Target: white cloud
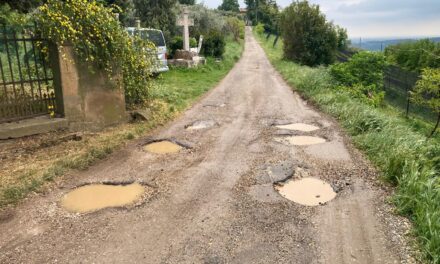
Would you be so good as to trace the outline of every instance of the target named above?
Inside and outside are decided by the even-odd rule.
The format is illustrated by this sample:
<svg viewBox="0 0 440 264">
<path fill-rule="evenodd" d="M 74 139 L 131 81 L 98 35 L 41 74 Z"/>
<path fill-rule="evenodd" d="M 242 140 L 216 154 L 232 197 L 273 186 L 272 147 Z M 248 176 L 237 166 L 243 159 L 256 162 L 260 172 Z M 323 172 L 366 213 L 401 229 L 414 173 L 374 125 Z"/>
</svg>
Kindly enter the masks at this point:
<svg viewBox="0 0 440 264">
<path fill-rule="evenodd" d="M 353 37 L 375 37 L 398 36 L 440 36 L 440 0 L 308 0 L 312 3 L 321 5 L 321 9 L 326 15 L 328 19 L 348 29 L 349 35 Z M 204 3 L 210 7 L 215 8 L 221 4 L 222 0 L 205 0 Z M 278 4 L 283 7 L 288 6 L 293 0 L 277 0 Z M 241 5 L 244 6 L 243 0 L 240 0 Z"/>
</svg>

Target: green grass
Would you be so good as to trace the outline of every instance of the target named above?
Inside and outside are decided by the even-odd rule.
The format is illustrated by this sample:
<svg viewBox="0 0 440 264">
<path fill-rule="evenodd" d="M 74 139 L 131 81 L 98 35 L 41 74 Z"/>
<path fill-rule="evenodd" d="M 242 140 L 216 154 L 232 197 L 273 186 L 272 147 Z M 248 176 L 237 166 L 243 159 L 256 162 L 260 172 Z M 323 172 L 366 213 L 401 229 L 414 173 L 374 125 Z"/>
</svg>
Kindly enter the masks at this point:
<svg viewBox="0 0 440 264">
<path fill-rule="evenodd" d="M 189 105 L 196 98 L 210 89 L 213 85 L 217 83 L 225 76 L 240 57 L 243 50 L 243 43 L 228 41 L 225 49 L 226 49 L 224 57 L 220 62 L 216 62 L 214 58 L 208 58 L 207 64 L 194 69 L 175 68 L 159 77 L 158 85 L 153 89 L 152 98 L 161 100 L 172 106 L 175 110 L 180 111 Z"/>
<path fill-rule="evenodd" d="M 272 47 L 272 39 L 266 40 L 264 36 L 257 36 L 272 63 L 290 85 L 324 111 L 336 117 L 352 138 L 357 147 L 365 152 L 370 159 L 383 173 L 383 179 L 394 184 L 396 188 L 396 194 L 393 199 L 399 212 L 413 220 L 415 234 L 419 239 L 421 248 L 426 258 L 425 262 L 440 264 L 440 140 L 439 136 L 430 140 L 426 137 L 426 129 L 423 124 L 402 118 L 400 113 L 391 107 L 379 108 L 373 108 L 351 97 L 346 93 L 336 89 L 333 81 L 326 68 L 312 68 L 300 65 L 282 59 L 282 43 L 279 41 L 277 48 Z"/>
<path fill-rule="evenodd" d="M 138 124 L 125 124 L 100 133 L 95 137 L 62 146 L 60 152 L 48 154 L 43 161 L 26 163 L 25 167 L 21 169 L 20 173 L 2 172 L 0 179 L 0 208 L 18 203 L 30 193 L 42 190 L 44 185 L 58 177 L 65 175 L 70 170 L 76 169 L 80 170 L 85 169 L 107 156 L 124 145 L 129 141 L 143 136 L 154 128 L 171 120 L 188 107 L 204 93 L 214 87 L 232 68 L 241 56 L 244 47 L 243 42 L 239 43 L 228 41 L 226 47 L 226 51 L 222 61 L 216 62 L 209 57 L 207 65 L 192 69 L 173 69 L 156 80 L 152 94 L 152 116 L 147 122 Z"/>
</svg>

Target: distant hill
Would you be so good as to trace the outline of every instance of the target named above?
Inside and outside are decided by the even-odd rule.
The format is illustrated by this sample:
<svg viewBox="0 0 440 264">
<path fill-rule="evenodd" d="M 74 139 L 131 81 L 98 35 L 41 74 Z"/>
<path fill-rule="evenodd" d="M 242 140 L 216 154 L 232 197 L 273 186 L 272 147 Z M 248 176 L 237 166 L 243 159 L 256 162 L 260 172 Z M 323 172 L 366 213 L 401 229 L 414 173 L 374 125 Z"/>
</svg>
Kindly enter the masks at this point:
<svg viewBox="0 0 440 264">
<path fill-rule="evenodd" d="M 421 39 L 425 39 L 423 38 L 407 38 L 403 39 L 363 39 L 361 45 L 360 44 L 360 39 L 351 39 L 352 45 L 354 47 L 372 51 L 379 51 L 384 50 L 386 46 L 395 45 L 404 42 L 414 42 Z M 440 42 L 440 37 L 429 37 L 429 39 L 435 42 Z"/>
</svg>

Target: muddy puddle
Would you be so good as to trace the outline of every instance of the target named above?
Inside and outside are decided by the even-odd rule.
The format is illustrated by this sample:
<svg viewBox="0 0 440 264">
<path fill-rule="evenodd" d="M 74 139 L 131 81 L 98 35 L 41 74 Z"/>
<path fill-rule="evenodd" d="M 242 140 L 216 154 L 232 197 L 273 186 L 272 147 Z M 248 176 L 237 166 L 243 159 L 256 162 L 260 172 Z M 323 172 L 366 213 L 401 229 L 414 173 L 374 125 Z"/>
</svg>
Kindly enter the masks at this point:
<svg viewBox="0 0 440 264">
<path fill-rule="evenodd" d="M 280 125 L 275 126 L 280 129 L 292 130 L 296 131 L 309 132 L 314 131 L 319 129 L 320 128 L 316 126 L 303 123 L 292 123 L 294 124 Z"/>
<path fill-rule="evenodd" d="M 190 125 L 186 126 L 186 129 L 189 130 L 198 130 L 210 128 L 216 125 L 216 122 L 212 120 L 209 120 L 205 121 L 197 121 L 193 123 Z"/>
<path fill-rule="evenodd" d="M 313 145 L 325 143 L 327 141 L 323 138 L 310 136 L 290 136 L 288 137 L 278 138 L 274 139 L 278 142 L 283 143 L 287 143 L 291 145 L 302 146 Z"/>
<path fill-rule="evenodd" d="M 120 207 L 133 204 L 140 199 L 145 191 L 144 187 L 137 183 L 132 183 L 134 184 L 122 185 L 92 184 L 77 188 L 67 194 L 62 198 L 61 203 L 62 207 L 66 209 L 67 211 L 75 213 L 83 213 L 95 211 L 106 208 L 113 207 Z"/>
<path fill-rule="evenodd" d="M 299 180 L 291 180 L 281 185 L 276 185 L 275 188 L 282 196 L 294 202 L 302 205 L 311 206 L 317 206 L 325 203 L 335 198 L 336 197 L 336 193 L 333 189 L 330 184 L 315 178 L 304 178 Z"/>
<path fill-rule="evenodd" d="M 172 153 L 176 153 L 180 151 L 183 147 L 177 144 L 170 141 L 164 140 L 165 141 L 160 141 L 151 143 L 144 146 L 144 150 L 151 153 L 162 154 Z"/>
</svg>

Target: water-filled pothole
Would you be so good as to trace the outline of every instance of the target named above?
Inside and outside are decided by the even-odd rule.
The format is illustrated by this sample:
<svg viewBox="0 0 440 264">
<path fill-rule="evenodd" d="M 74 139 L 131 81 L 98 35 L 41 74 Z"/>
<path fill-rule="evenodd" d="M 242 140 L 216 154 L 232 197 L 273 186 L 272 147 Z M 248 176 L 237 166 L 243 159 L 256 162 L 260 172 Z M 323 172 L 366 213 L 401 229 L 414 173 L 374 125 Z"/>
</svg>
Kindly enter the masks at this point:
<svg viewBox="0 0 440 264">
<path fill-rule="evenodd" d="M 211 120 L 203 120 L 201 121 L 197 121 L 193 123 L 192 124 L 185 127 L 188 130 L 198 130 L 203 129 L 210 128 L 216 125 L 217 123 L 215 121 Z"/>
<path fill-rule="evenodd" d="M 120 207 L 133 204 L 140 199 L 145 191 L 145 189 L 140 183 L 134 183 L 123 185 L 103 184 L 96 184 L 86 185 L 75 189 L 64 196 L 61 201 L 61 204 L 67 211 L 77 213 L 83 213 L 95 211 L 110 207 Z"/>
<path fill-rule="evenodd" d="M 283 184 L 279 184 L 275 185 L 275 188 L 283 197 L 301 205 L 312 206 L 322 205 L 336 197 L 336 193 L 333 189 L 330 184 L 315 178 L 304 178 L 299 180 L 291 180 Z"/>
<path fill-rule="evenodd" d="M 324 143 L 327 141 L 323 138 L 310 136 L 290 136 L 288 137 L 276 138 L 276 141 L 281 143 L 285 142 L 291 145 L 301 146 L 312 145 Z"/>
<path fill-rule="evenodd" d="M 166 140 L 162 140 L 164 141 L 158 141 L 150 143 L 144 146 L 144 150 L 153 153 L 159 154 L 176 153 L 180 151 L 183 147 L 173 142 Z"/>
<path fill-rule="evenodd" d="M 309 132 L 314 131 L 319 129 L 320 128 L 316 126 L 303 123 L 292 123 L 294 124 L 280 125 L 275 126 L 280 129 L 293 130 L 305 132 Z"/>
</svg>

